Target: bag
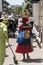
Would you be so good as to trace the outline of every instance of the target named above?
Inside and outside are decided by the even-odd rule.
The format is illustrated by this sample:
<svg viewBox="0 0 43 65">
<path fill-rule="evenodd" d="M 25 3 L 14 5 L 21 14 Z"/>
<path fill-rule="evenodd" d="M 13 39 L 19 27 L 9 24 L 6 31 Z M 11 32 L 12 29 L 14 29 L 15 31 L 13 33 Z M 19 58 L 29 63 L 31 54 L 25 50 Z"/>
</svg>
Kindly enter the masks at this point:
<svg viewBox="0 0 43 65">
<path fill-rule="evenodd" d="M 24 32 L 24 37 L 25 39 L 29 39 L 30 37 L 30 31 L 26 30 Z"/>
<path fill-rule="evenodd" d="M 21 44 L 24 43 L 24 39 L 29 39 L 30 37 L 30 31 L 26 30 L 24 31 L 20 31 L 19 35 L 17 39 L 17 43 Z"/>
<path fill-rule="evenodd" d="M 17 39 L 17 43 L 21 44 L 24 40 L 24 32 L 22 31 L 21 30 Z"/>
</svg>

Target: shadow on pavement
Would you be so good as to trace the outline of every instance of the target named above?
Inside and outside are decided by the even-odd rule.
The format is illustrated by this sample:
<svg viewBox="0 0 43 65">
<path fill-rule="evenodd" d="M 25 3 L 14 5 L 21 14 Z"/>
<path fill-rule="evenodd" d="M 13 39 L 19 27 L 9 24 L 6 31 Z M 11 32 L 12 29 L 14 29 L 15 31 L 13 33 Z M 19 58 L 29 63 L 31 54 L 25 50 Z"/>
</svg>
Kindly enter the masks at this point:
<svg viewBox="0 0 43 65">
<path fill-rule="evenodd" d="M 14 46 L 12 45 L 6 45 L 6 49 L 7 48 L 11 46 Z"/>
<path fill-rule="evenodd" d="M 32 62 L 36 63 L 40 63 L 43 62 L 43 59 L 27 59 L 23 60 L 18 60 L 20 61 L 28 63 L 32 63 Z"/>
<path fill-rule="evenodd" d="M 37 47 L 32 45 L 33 48 L 35 48 Z"/>
<path fill-rule="evenodd" d="M 8 57 L 10 55 L 5 54 L 5 57 Z"/>
</svg>

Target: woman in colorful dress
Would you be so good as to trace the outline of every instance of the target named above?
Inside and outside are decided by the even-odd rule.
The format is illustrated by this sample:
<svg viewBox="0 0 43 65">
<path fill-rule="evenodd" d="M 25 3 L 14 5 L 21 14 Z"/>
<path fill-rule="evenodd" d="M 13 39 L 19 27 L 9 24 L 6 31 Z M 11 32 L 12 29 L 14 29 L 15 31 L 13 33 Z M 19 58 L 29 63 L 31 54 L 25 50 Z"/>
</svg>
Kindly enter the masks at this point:
<svg viewBox="0 0 43 65">
<path fill-rule="evenodd" d="M 25 54 L 27 54 L 27 58 L 29 58 L 28 52 L 29 53 L 33 51 L 33 50 L 31 42 L 32 32 L 31 33 L 32 29 L 32 25 L 29 23 L 28 22 L 28 17 L 26 16 L 27 17 L 23 17 L 22 20 L 22 24 L 19 25 L 19 35 L 17 39 L 17 42 L 18 44 L 16 48 L 16 52 L 19 53 L 23 54 L 23 61 L 25 58 Z M 26 33 L 27 33 L 27 34 L 26 35 Z"/>
<path fill-rule="evenodd" d="M 5 42 L 9 40 L 8 39 L 7 28 L 5 24 L 3 23 L 1 19 L 0 20 L 0 65 L 3 65 L 5 57 L 5 52 L 6 46 Z"/>
</svg>

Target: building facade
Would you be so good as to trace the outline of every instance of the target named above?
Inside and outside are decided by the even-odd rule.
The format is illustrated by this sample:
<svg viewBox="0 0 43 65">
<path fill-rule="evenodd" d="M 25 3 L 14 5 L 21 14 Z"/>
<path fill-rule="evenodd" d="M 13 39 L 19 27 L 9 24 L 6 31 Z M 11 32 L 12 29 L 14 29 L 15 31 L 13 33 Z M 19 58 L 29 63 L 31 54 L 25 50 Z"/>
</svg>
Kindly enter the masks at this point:
<svg viewBox="0 0 43 65">
<path fill-rule="evenodd" d="M 9 3 L 5 0 L 2 0 L 2 5 L 3 11 L 7 12 L 8 10 Z"/>
</svg>

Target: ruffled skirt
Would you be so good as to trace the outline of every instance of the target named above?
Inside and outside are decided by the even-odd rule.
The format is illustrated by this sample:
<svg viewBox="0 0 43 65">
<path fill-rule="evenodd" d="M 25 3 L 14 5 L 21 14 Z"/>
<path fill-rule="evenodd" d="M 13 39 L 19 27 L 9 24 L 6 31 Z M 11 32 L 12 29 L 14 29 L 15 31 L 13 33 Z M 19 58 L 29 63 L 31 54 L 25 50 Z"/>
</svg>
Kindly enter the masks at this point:
<svg viewBox="0 0 43 65">
<path fill-rule="evenodd" d="M 32 45 L 30 44 L 24 44 L 26 45 L 22 44 L 18 44 L 16 48 L 16 51 L 14 52 L 20 53 L 24 53 L 22 54 L 26 53 L 29 53 L 33 51 Z"/>
</svg>

